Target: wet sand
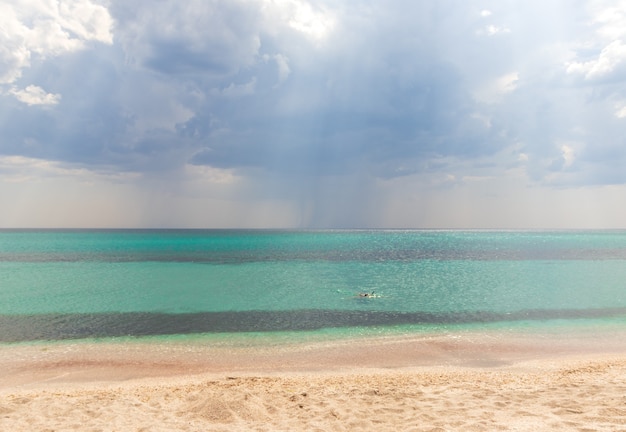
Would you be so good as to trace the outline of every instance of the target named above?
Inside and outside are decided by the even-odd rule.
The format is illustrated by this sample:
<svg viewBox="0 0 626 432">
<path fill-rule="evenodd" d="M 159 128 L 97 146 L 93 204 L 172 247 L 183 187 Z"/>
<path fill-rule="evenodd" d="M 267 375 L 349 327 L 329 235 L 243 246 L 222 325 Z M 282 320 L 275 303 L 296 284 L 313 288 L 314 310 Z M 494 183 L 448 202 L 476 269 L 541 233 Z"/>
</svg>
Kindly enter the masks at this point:
<svg viewBox="0 0 626 432">
<path fill-rule="evenodd" d="M 267 346 L 208 345 L 200 343 L 158 343 L 136 342 L 91 344 L 74 342 L 0 346 L 0 430 L 23 431 L 160 431 L 317 430 L 328 431 L 357 430 L 474 431 L 494 430 L 515 431 L 538 430 L 611 431 L 626 430 L 626 330 L 567 334 L 458 333 L 367 338 Z"/>
</svg>

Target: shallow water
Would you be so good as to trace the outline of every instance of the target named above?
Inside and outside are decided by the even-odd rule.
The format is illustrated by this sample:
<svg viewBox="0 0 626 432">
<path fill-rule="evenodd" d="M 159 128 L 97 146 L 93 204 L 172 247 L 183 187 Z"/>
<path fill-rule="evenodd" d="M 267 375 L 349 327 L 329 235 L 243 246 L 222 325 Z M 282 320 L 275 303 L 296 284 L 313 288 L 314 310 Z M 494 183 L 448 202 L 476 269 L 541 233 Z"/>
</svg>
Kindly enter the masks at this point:
<svg viewBox="0 0 626 432">
<path fill-rule="evenodd" d="M 352 335 L 356 329 L 410 330 L 458 328 L 484 326 L 507 328 L 541 324 L 545 326 L 568 323 L 626 322 L 626 232 L 620 231 L 360 231 L 180 230 L 0 230 L 0 341 L 54 340 L 75 338 L 138 337 L 175 335 L 292 332 L 300 333 L 323 332 L 333 329 Z M 375 296 L 364 298 L 357 294 L 374 292 Z"/>
</svg>

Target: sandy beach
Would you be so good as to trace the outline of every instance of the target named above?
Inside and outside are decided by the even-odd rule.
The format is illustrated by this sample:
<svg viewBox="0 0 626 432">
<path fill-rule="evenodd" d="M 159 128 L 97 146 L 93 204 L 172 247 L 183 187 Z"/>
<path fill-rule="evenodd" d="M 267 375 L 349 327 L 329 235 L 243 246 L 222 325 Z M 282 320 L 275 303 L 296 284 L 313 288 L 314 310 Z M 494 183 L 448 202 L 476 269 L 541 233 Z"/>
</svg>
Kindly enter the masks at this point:
<svg viewBox="0 0 626 432">
<path fill-rule="evenodd" d="M 23 431 L 237 431 L 242 430 L 275 431 L 299 430 L 340 431 L 368 430 L 385 431 L 527 431 L 536 430 L 611 431 L 626 430 L 626 343 L 623 335 L 590 333 L 575 336 L 551 335 L 456 334 L 382 337 L 269 346 L 208 346 L 200 344 L 131 342 L 94 344 L 71 342 L 31 345 L 5 345 L 0 348 L 0 430 Z"/>
</svg>

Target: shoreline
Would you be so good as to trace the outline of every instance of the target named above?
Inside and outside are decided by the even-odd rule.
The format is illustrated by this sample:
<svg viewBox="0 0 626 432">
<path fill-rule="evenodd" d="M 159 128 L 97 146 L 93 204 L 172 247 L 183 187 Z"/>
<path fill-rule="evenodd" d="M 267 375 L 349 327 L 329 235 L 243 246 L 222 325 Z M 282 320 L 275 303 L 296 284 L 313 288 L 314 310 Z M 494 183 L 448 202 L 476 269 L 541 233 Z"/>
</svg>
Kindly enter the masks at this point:
<svg viewBox="0 0 626 432">
<path fill-rule="evenodd" d="M 186 375 L 233 373 L 300 373 L 357 369 L 402 369 L 416 367 L 462 367 L 484 369 L 510 368 L 526 362 L 619 356 L 626 356 L 626 329 L 613 326 L 608 329 L 599 329 L 584 327 L 573 330 L 504 331 L 500 329 L 490 329 L 444 332 L 348 336 L 325 339 L 317 334 L 310 339 L 236 339 L 231 343 L 224 337 L 216 343 L 210 339 L 172 340 L 148 339 L 114 339 L 102 341 L 83 340 L 9 344 L 0 344 L 0 389 L 37 387 L 40 380 L 46 386 L 54 382 L 63 383 L 99 381 L 114 381 Z"/>
<path fill-rule="evenodd" d="M 373 337 L 268 346 L 207 346 L 186 343 L 114 342 L 98 343 L 74 342 L 28 345 L 0 345 L 0 429 L 19 431 L 36 430 L 142 430 L 323 430 L 566 430 L 615 430 L 626 425 L 626 329 L 618 332 L 589 332 L 579 335 L 484 332 Z"/>
</svg>

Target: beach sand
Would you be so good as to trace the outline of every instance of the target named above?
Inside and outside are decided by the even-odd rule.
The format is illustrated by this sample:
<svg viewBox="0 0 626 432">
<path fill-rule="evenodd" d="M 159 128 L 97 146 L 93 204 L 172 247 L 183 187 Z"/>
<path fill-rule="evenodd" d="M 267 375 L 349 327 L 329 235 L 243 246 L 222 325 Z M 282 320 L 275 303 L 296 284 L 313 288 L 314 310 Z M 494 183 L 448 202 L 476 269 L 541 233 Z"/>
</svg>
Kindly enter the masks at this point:
<svg viewBox="0 0 626 432">
<path fill-rule="evenodd" d="M 587 333 L 581 336 L 468 333 L 359 338 L 326 342 L 288 343 L 271 346 L 205 345 L 201 343 L 111 342 L 93 344 L 73 342 L 0 346 L 0 431 L 14 431 L 350 431 L 361 430 L 384 431 L 626 431 L 626 339 L 623 334 Z"/>
</svg>

